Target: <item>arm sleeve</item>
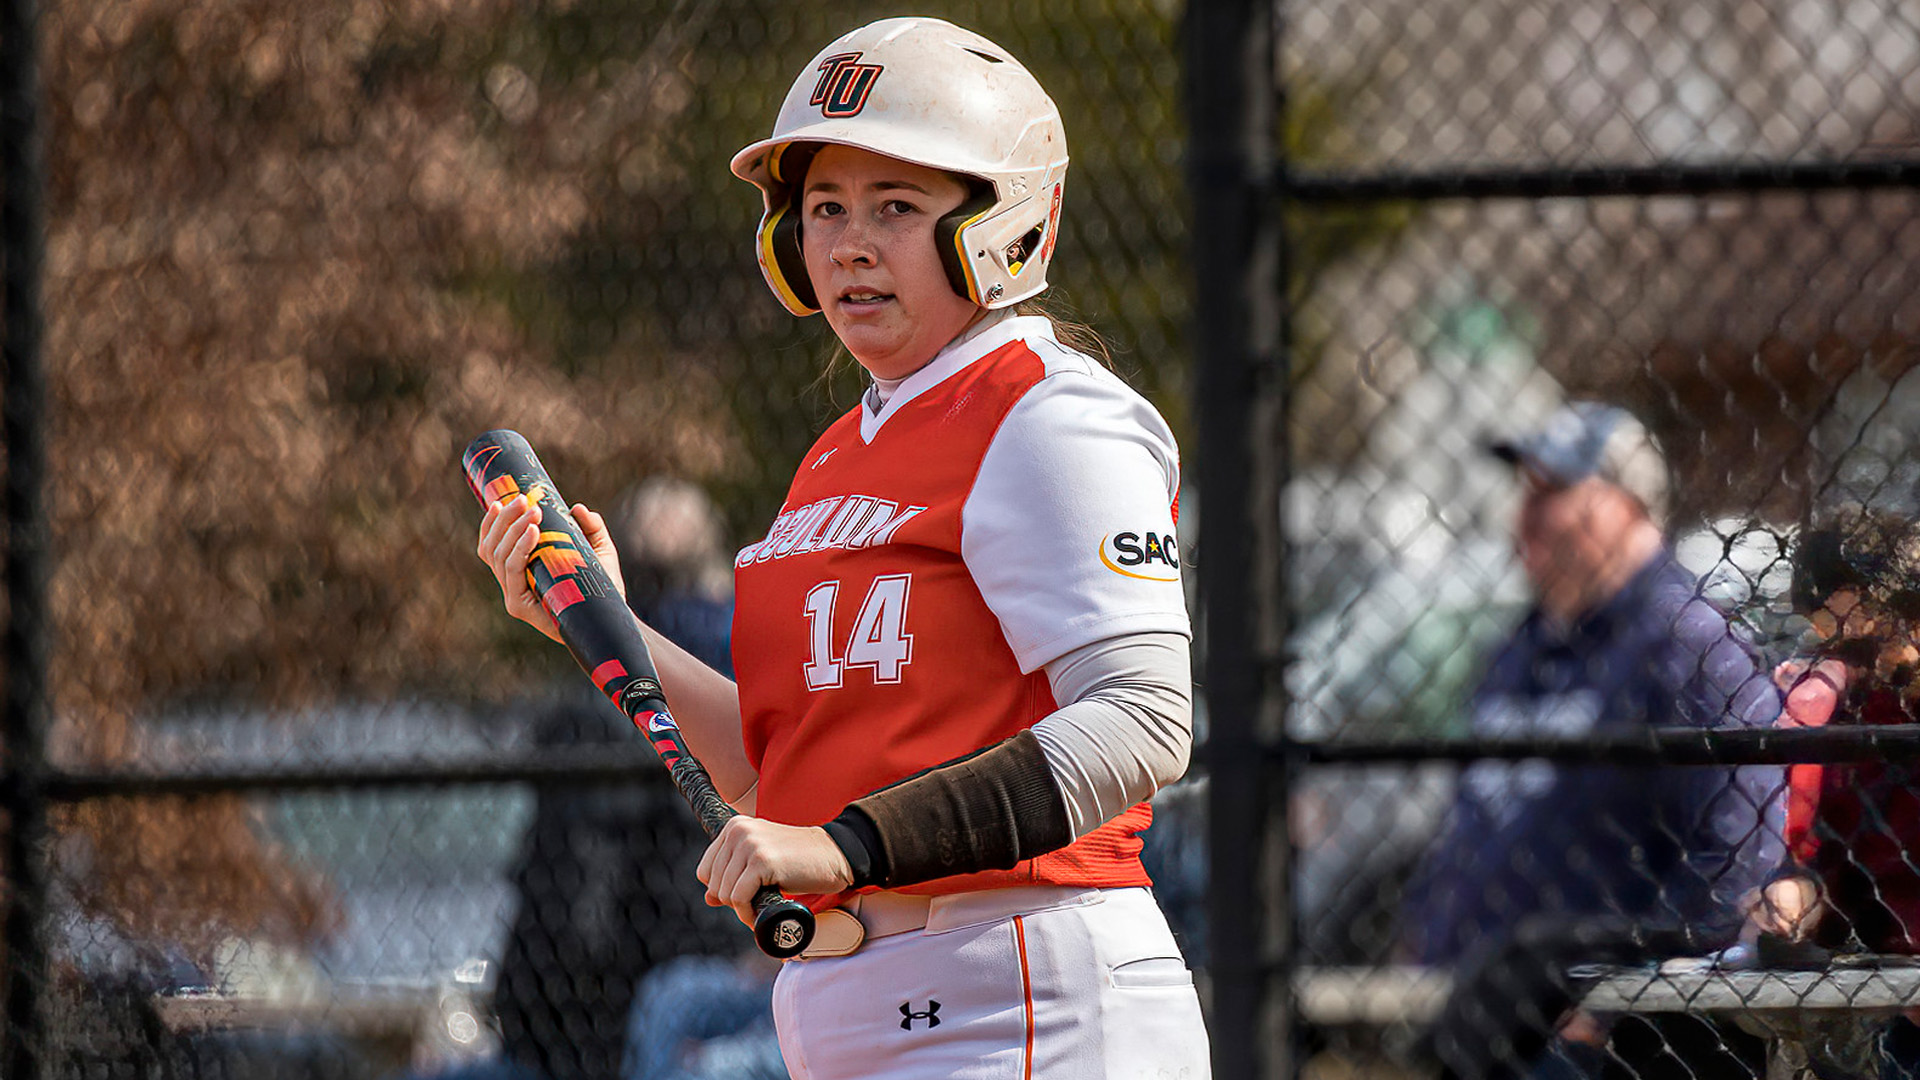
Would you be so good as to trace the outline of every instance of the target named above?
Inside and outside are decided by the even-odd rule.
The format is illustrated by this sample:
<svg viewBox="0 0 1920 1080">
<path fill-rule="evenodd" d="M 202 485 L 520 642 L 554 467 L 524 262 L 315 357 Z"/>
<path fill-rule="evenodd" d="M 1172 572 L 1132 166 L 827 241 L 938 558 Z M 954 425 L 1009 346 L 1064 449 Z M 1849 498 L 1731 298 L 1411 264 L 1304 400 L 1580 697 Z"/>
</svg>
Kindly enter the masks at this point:
<svg viewBox="0 0 1920 1080">
<path fill-rule="evenodd" d="M 1191 747 L 1191 697 L 1187 639 L 1162 632 L 1090 644 L 1047 665 L 1057 698 L 1068 702 L 1029 730 L 987 749 L 927 771 L 855 801 L 825 827 L 853 868 L 855 886 L 900 887 L 950 875 L 1005 868 L 1064 846 L 1185 773 Z"/>
<path fill-rule="evenodd" d="M 1033 732 L 1025 730 L 999 743 L 881 789 L 850 804 L 824 828 L 847 857 L 855 886 L 901 887 L 952 875 L 1012 867 L 1020 861 L 1063 847 L 1073 840 L 1062 799 Z"/>
<path fill-rule="evenodd" d="M 1137 633 L 1191 634 L 1181 582 L 1181 562 L 1173 517 L 1180 483 L 1177 453 L 1170 431 L 1154 409 L 1110 372 L 1069 353 L 1065 368 L 1042 379 L 1010 410 L 984 456 L 963 512 L 961 555 L 1024 673 L 1034 671 L 1084 645 Z"/>
<path fill-rule="evenodd" d="M 1785 861 L 1786 775 L 1780 766 L 1757 765 L 1698 770 L 1690 810 L 1701 841 L 1689 855 L 1717 904 L 1733 906 L 1776 874 Z M 1679 702 L 1682 721 L 1696 726 L 1752 728 L 1773 726 L 1779 717 L 1782 696 L 1751 650 L 1719 611 L 1704 600 L 1690 597 L 1674 614 L 1675 669 L 1670 673 L 1680 681 Z"/>
<path fill-rule="evenodd" d="M 1064 801 L 1073 836 L 1081 836 L 1179 778 L 1188 768 L 1192 739 L 1192 703 L 1189 643 L 1185 636 L 1163 632 L 1130 635 L 1083 646 L 1045 665 L 1059 708 L 1032 728 Z"/>
</svg>

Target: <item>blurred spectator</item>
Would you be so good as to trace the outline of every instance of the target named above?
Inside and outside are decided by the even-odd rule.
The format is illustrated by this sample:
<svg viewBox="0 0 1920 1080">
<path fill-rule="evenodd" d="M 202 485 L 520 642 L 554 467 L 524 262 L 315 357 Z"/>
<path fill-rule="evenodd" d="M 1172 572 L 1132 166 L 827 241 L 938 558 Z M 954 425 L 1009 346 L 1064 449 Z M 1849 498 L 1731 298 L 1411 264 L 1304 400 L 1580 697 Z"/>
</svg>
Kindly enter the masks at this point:
<svg viewBox="0 0 1920 1080">
<path fill-rule="evenodd" d="M 494 999 L 503 1057 L 439 1075 L 467 1080 L 608 1080 L 628 1074 L 630 1021 L 639 986 L 658 968 L 680 954 L 738 950 L 743 932 L 729 910 L 705 907 L 693 872 L 706 841 L 682 798 L 667 784 L 543 784 L 514 883 L 520 902 L 504 949 Z M 642 619 L 710 666 L 730 675 L 731 574 L 717 510 L 697 485 L 658 476 L 634 486 L 607 518 L 621 553 L 628 602 Z M 563 692 L 564 702 L 534 721 L 534 743 L 542 749 L 634 743 L 630 722 L 581 680 Z"/>
<path fill-rule="evenodd" d="M 638 483 L 623 496 L 606 520 L 618 547 L 629 604 L 649 626 L 714 669 L 731 678 L 732 560 L 725 544 L 719 512 L 705 491 L 686 480 L 657 476 Z"/>
<path fill-rule="evenodd" d="M 623 1080 L 787 1080 L 788 1075 L 774 1030 L 771 1003 L 774 976 L 779 964 L 750 947 L 731 958 L 716 956 L 684 956 L 656 970 L 640 989 L 630 1022 L 631 1041 Z"/>
<path fill-rule="evenodd" d="M 1610 1034 L 1589 1017 L 1567 1011 L 1576 998 L 1563 969 L 1579 963 L 1635 962 L 1727 945 L 1740 929 L 1739 900 L 1753 896 L 1778 858 L 1779 832 L 1761 820 L 1776 800 L 1778 769 L 1636 769 L 1533 761 L 1476 763 L 1464 771 L 1448 820 L 1409 887 L 1404 946 L 1412 960 L 1456 968 L 1456 990 L 1432 1032 L 1431 1047 L 1453 1075 L 1594 1075 L 1624 1065 L 1638 1077 L 1746 1075 L 1761 1059 L 1758 1041 L 1689 1016 L 1660 1021 L 1623 1020 Z M 1515 544 L 1535 597 L 1534 606 L 1494 656 L 1469 705 L 1476 737 L 1576 737 L 1658 726 L 1771 725 L 1781 705 L 1778 692 L 1721 612 L 1699 598 L 1694 577 L 1676 562 L 1664 539 L 1670 485 L 1663 457 L 1640 423 L 1621 409 L 1575 402 L 1530 434 L 1492 446 L 1494 454 L 1514 465 L 1525 487 Z"/>
<path fill-rule="evenodd" d="M 1754 917 L 1760 929 L 1812 947 L 1797 950 L 1802 963 L 1820 965 L 1831 952 L 1920 956 L 1920 874 L 1911 849 L 1920 845 L 1920 778 L 1908 760 L 1873 760 L 1824 765 L 1806 764 L 1791 767 L 1786 829 L 1789 863 L 1769 884 Z M 1782 666 L 1778 676 L 1789 686 L 1785 723 L 1805 726 L 1911 724 L 1920 713 L 1920 542 L 1920 528 L 1899 516 L 1849 508 L 1803 534 L 1795 560 L 1794 600 L 1811 624 L 1808 654 Z M 1902 1079 L 1920 1075 L 1920 1026 L 1900 1017 L 1881 1036 L 1880 1075 Z"/>
<path fill-rule="evenodd" d="M 1192 777 L 1159 790 L 1152 799 L 1155 820 L 1143 836 L 1142 862 L 1153 882 L 1153 892 L 1166 917 L 1184 956 L 1194 969 L 1205 969 L 1209 963 L 1207 904 L 1209 895 L 1209 863 L 1206 830 L 1207 790 L 1205 778 Z"/>
</svg>

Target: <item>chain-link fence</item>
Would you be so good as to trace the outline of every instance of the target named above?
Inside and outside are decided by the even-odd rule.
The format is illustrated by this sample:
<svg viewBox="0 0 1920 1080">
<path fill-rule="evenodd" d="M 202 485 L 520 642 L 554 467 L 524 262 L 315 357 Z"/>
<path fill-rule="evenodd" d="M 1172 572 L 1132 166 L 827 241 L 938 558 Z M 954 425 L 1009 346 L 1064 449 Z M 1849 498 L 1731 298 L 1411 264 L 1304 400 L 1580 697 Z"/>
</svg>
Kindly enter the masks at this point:
<svg viewBox="0 0 1920 1080">
<path fill-rule="evenodd" d="M 1225 7 L 1203 23 L 1217 126 L 1194 129 L 1200 247 L 1231 264 L 1202 268 L 1203 575 L 1232 559 L 1257 587 L 1209 596 L 1216 889 L 1215 1031 L 1226 1075 L 1451 1075 L 1907 1076 L 1920 1060 L 1908 1011 L 1920 1002 L 1920 823 L 1913 777 L 1920 552 L 1920 302 L 1911 281 L 1920 243 L 1920 13 L 1891 0 L 1693 0 L 1687 3 L 1297 0 Z"/>
<path fill-rule="evenodd" d="M 1220 1075 L 1380 1076 L 1541 1066 L 1654 1075 L 1911 1075 L 1920 889 L 1909 711 L 1920 578 L 1906 526 L 1916 517 L 1915 182 L 1920 172 L 1920 16 L 1891 0 L 1203 4 L 1095 0 L 1037 7 L 922 5 L 1005 43 L 1061 101 L 1075 158 L 1056 291 L 1173 422 L 1203 476 L 1207 779 L 1167 793 L 1147 847 L 1163 904 L 1204 977 Z M 700 836 L 647 754 L 553 649 L 499 613 L 454 458 L 471 434 L 506 425 L 527 434 L 565 488 L 658 542 L 629 544 L 642 612 L 724 663 L 727 552 L 765 530 L 799 452 L 858 389 L 816 325 L 788 319 L 766 293 L 748 250 L 758 195 L 725 171 L 813 51 L 882 7 L 718 1 L 280 3 L 0 3 L 0 183 L 5 183 L 9 1076 L 385 1076 L 518 1065 L 552 1077 L 779 1076 L 766 1018 L 767 967 L 691 880 Z M 1201 357 L 1195 406 L 1183 395 L 1187 356 Z"/>
<path fill-rule="evenodd" d="M 840 32 L 895 11 L 883 5 L 682 0 L 361 0 L 294 5 L 266 0 L 105 0 L 39 5 L 11 0 L 0 23 L 6 130 L 8 581 L 9 1076 L 382 1077 L 464 1068 L 558 1078 L 783 1076 L 769 1028 L 769 965 L 729 914 L 705 908 L 692 869 L 705 841 L 645 747 L 554 647 L 507 618 L 473 546 L 478 514 L 458 468 L 459 450 L 480 431 L 507 426 L 526 434 L 569 497 L 615 513 L 636 607 L 672 638 L 725 665 L 732 551 L 765 533 L 800 454 L 860 390 L 849 370 L 829 371 L 825 328 L 784 314 L 760 278 L 752 248 L 761 196 L 727 172 L 730 154 L 769 130 L 779 101 L 808 58 Z M 1118 368 L 1184 432 L 1190 295 L 1175 6 L 1153 0 L 1078 0 L 1044 7 L 935 2 L 918 8 L 989 34 L 1031 67 L 1063 107 L 1073 158 L 1053 305 L 1104 334 Z M 1154 842 L 1169 907 L 1192 942 L 1203 866 L 1191 846 Z M 1159 830 L 1195 828 L 1182 790 Z"/>
</svg>

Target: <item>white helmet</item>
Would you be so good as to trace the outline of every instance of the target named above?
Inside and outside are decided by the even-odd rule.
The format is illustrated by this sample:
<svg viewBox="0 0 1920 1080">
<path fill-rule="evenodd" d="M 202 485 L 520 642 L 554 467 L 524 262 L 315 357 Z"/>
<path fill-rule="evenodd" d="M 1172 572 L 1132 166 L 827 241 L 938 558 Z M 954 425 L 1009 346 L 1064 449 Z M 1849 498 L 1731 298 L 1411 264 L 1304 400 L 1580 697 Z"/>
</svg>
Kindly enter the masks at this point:
<svg viewBox="0 0 1920 1080">
<path fill-rule="evenodd" d="M 766 200 L 756 248 L 761 269 L 777 298 L 797 316 L 820 310 L 802 256 L 797 185 L 812 151 L 825 144 L 846 145 L 974 179 L 977 193 L 937 224 L 936 240 L 955 292 L 986 308 L 1004 308 L 1042 292 L 1054 247 L 1068 156 L 1058 109 L 1027 69 L 984 37 L 936 18 L 892 18 L 854 30 L 831 43 L 803 70 L 786 96 L 770 137 L 743 148 L 731 161 L 732 172 L 760 187 Z"/>
</svg>

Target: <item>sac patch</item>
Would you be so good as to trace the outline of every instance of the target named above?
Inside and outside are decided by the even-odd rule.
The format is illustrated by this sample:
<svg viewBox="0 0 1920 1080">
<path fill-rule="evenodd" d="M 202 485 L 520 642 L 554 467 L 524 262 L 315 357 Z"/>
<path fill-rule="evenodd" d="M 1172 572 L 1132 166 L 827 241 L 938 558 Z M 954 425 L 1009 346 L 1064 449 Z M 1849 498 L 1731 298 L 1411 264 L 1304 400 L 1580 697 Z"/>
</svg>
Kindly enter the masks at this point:
<svg viewBox="0 0 1920 1080">
<path fill-rule="evenodd" d="M 1143 580 L 1173 582 L 1179 579 L 1180 565 L 1177 538 L 1171 533 L 1125 531 L 1103 537 L 1100 553 L 1101 562 L 1110 570 L 1124 576 Z"/>
</svg>

